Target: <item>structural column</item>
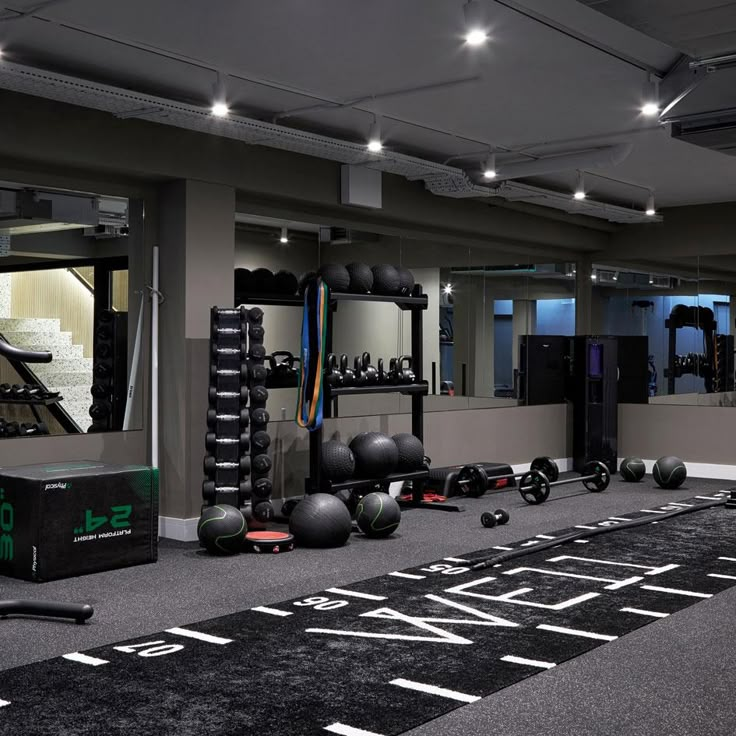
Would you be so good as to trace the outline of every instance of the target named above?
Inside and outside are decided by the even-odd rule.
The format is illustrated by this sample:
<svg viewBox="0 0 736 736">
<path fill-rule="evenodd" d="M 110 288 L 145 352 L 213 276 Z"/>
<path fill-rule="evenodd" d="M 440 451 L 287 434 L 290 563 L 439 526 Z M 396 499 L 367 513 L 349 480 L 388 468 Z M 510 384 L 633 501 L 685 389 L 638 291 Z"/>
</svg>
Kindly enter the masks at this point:
<svg viewBox="0 0 736 736">
<path fill-rule="evenodd" d="M 576 262 L 575 303 L 575 334 L 580 335 L 586 335 L 591 334 L 593 330 L 592 319 L 592 295 L 593 291 L 592 268 L 592 259 L 588 256 L 580 256 Z"/>
</svg>

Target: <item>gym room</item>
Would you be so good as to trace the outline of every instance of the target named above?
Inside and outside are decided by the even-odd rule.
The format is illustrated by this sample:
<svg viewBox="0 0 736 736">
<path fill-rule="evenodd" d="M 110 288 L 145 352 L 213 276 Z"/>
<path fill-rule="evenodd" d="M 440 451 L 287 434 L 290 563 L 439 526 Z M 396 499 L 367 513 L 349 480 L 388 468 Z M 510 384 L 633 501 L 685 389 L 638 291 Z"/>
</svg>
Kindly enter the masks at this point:
<svg viewBox="0 0 736 736">
<path fill-rule="evenodd" d="M 736 3 L 732 0 L 335 0 L 95 2 L 91 0 L 14 0 L 0 12 L 0 736 L 90 736 L 101 732 L 150 736 L 545 736 L 555 734 L 733 736 L 736 713 L 729 623 L 736 600 L 736 309 Z"/>
</svg>

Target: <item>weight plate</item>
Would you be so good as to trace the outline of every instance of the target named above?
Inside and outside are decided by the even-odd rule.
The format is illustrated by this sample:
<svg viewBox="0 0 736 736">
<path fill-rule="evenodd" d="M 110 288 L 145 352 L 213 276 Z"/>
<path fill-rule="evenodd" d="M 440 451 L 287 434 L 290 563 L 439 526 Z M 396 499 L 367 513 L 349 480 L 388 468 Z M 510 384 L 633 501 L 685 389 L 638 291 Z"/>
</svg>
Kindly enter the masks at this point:
<svg viewBox="0 0 736 736">
<path fill-rule="evenodd" d="M 482 496 L 486 492 L 488 485 L 488 477 L 485 471 L 481 466 L 475 465 L 467 465 L 460 469 L 455 480 L 455 485 L 460 488 L 461 494 L 471 497 L 477 498 Z"/>
<path fill-rule="evenodd" d="M 543 503 L 548 499 L 550 492 L 550 483 L 546 476 L 540 471 L 536 470 L 530 470 L 521 477 L 519 484 L 519 491 L 522 497 L 527 503 L 535 505 Z"/>
<path fill-rule="evenodd" d="M 583 467 L 583 477 L 589 477 L 583 483 L 584 487 L 591 492 L 600 492 L 606 489 L 610 482 L 610 473 L 606 465 L 599 461 L 590 461 Z"/>
<path fill-rule="evenodd" d="M 530 467 L 531 470 L 539 470 L 545 475 L 550 482 L 556 482 L 559 478 L 559 468 L 556 462 L 551 458 L 546 456 L 542 456 L 534 459 Z"/>
</svg>

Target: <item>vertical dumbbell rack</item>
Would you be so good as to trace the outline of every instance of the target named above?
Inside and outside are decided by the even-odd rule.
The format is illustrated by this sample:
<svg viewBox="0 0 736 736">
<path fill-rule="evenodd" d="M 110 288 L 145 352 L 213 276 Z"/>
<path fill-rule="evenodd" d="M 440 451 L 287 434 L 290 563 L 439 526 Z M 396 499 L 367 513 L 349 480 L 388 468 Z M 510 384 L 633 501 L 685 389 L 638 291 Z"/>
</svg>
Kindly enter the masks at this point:
<svg viewBox="0 0 736 736">
<path fill-rule="evenodd" d="M 420 285 L 416 285 L 411 295 L 391 296 L 330 292 L 330 308 L 327 320 L 327 353 L 332 352 L 332 330 L 334 314 L 341 301 L 360 301 L 370 303 L 395 303 L 401 311 L 409 311 L 411 316 L 411 342 L 412 366 L 415 376 L 414 384 L 376 385 L 332 388 L 325 384 L 323 417 L 330 418 L 337 415 L 338 397 L 352 395 L 394 393 L 412 396 L 412 433 L 423 442 L 423 399 L 428 393 L 428 384 L 423 378 L 423 313 L 428 309 L 428 296 L 424 294 Z M 305 480 L 305 492 L 309 494 L 319 492 L 335 492 L 345 489 L 352 490 L 366 489 L 399 481 L 412 481 L 412 499 L 401 503 L 403 507 L 432 509 L 447 511 L 460 511 L 459 507 L 449 504 L 428 503 L 423 501 L 423 481 L 429 475 L 426 468 L 415 472 L 394 474 L 383 479 L 360 479 L 334 483 L 323 477 L 321 470 L 321 456 L 323 440 L 323 428 L 309 432 L 309 473 Z M 267 306 L 290 306 L 303 307 L 304 301 L 300 296 L 260 295 L 243 295 L 243 303 Z"/>
</svg>

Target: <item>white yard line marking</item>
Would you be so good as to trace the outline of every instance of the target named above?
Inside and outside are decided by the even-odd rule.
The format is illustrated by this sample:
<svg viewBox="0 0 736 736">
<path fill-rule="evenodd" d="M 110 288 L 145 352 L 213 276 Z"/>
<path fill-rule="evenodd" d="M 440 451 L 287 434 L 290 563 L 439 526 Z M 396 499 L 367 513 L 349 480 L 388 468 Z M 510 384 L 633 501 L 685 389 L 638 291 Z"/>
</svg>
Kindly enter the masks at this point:
<svg viewBox="0 0 736 736">
<path fill-rule="evenodd" d="M 612 520 L 625 522 L 632 521 L 632 519 L 631 518 L 617 517 L 608 517 L 609 520 Z"/>
<path fill-rule="evenodd" d="M 578 574 L 528 567 L 521 567 L 506 571 L 501 574 L 512 575 L 524 572 L 535 572 L 541 574 L 579 579 L 591 580 L 609 583 L 604 589 L 611 590 L 616 590 L 643 580 L 641 576 L 636 576 L 621 580 L 610 579 Z"/>
<path fill-rule="evenodd" d="M 722 556 L 717 558 L 717 559 L 727 561 L 736 562 L 736 558 L 732 557 L 726 557 Z"/>
<path fill-rule="evenodd" d="M 470 562 L 466 559 L 453 557 L 446 557 L 442 559 L 445 561 L 461 563 L 465 563 Z"/>
<path fill-rule="evenodd" d="M 589 540 L 574 540 L 573 539 L 574 543 L 583 544 L 588 544 L 589 542 Z"/>
<path fill-rule="evenodd" d="M 641 609 L 625 607 L 619 610 L 622 612 L 626 612 L 631 613 L 658 618 L 668 617 L 671 614 L 660 612 L 650 611 Z"/>
<path fill-rule="evenodd" d="M 396 571 L 387 574 L 391 576 L 409 579 L 416 580 L 425 579 L 427 576 L 421 575 L 413 574 Z"/>
<path fill-rule="evenodd" d="M 541 661 L 528 659 L 511 655 L 507 655 L 501 658 L 501 661 L 522 665 L 525 665 L 548 669 L 555 667 L 555 663 Z"/>
<path fill-rule="evenodd" d="M 586 525 L 577 525 L 573 528 L 581 529 L 592 530 L 598 529 L 599 527 L 590 526 Z"/>
<path fill-rule="evenodd" d="M 670 502 L 669 506 L 670 505 L 673 506 L 688 507 L 692 507 L 693 505 L 694 504 L 690 504 L 678 502 Z"/>
<path fill-rule="evenodd" d="M 643 509 L 639 511 L 642 513 L 657 514 L 665 514 L 668 512 L 660 510 L 655 510 Z"/>
<path fill-rule="evenodd" d="M 63 658 L 72 661 L 93 666 L 98 666 L 110 663 L 106 660 L 97 658 L 77 652 L 63 655 Z"/>
<path fill-rule="evenodd" d="M 4 707 L 10 705 L 11 703 L 10 701 L 0 700 L 0 707 Z"/>
<path fill-rule="evenodd" d="M 535 536 L 538 538 L 548 540 L 552 540 L 556 538 L 556 537 L 548 535 L 543 534 L 539 534 Z"/>
<path fill-rule="evenodd" d="M 711 497 L 703 496 L 697 495 L 699 496 L 695 496 L 695 498 L 705 500 L 721 500 L 721 498 L 716 496 L 717 497 Z"/>
<path fill-rule="evenodd" d="M 381 596 L 339 588 L 328 588 L 325 592 L 343 596 L 352 597 L 368 600 L 372 600 L 377 601 L 386 600 L 386 596 Z"/>
<path fill-rule="evenodd" d="M 401 678 L 391 680 L 389 684 L 412 690 L 442 697 L 466 703 L 472 703 L 481 699 L 480 696 L 471 695 L 436 686 L 429 684 L 416 682 Z"/>
<path fill-rule="evenodd" d="M 605 641 L 615 641 L 619 636 L 606 635 L 597 633 L 545 624 L 541 624 L 536 627 L 537 629 L 574 636 Z"/>
<path fill-rule="evenodd" d="M 497 545 L 492 548 L 495 549 L 505 551 L 511 551 L 514 549 L 510 547 Z"/>
<path fill-rule="evenodd" d="M 234 640 L 211 635 L 183 628 L 175 627 L 166 630 L 167 633 L 198 640 L 208 643 L 223 645 L 231 643 Z"/>
<path fill-rule="evenodd" d="M 719 574 L 712 573 L 707 575 L 709 577 L 723 579 L 732 580 L 736 580 L 736 576 L 733 575 Z"/>
<path fill-rule="evenodd" d="M 339 736 L 382 736 L 379 734 L 361 729 L 352 727 L 341 723 L 335 723 L 325 727 L 324 730 L 338 735 Z"/>
<path fill-rule="evenodd" d="M 689 591 L 648 585 L 642 585 L 641 588 L 646 590 L 650 590 L 656 592 L 660 592 L 699 598 L 708 598 L 713 597 L 713 594 Z"/>
<path fill-rule="evenodd" d="M 646 575 L 656 575 L 679 567 L 679 564 L 670 564 L 659 567 L 654 567 L 630 563 L 623 563 L 595 558 L 581 557 L 569 555 L 561 555 L 556 557 L 547 559 L 546 562 L 558 562 L 566 560 L 573 560 L 620 567 L 629 567 L 649 571 L 644 573 Z"/>
<path fill-rule="evenodd" d="M 293 615 L 293 612 L 285 611 L 271 608 L 263 606 L 260 606 L 249 609 L 252 611 L 264 613 L 276 616 L 284 617 Z"/>
</svg>

